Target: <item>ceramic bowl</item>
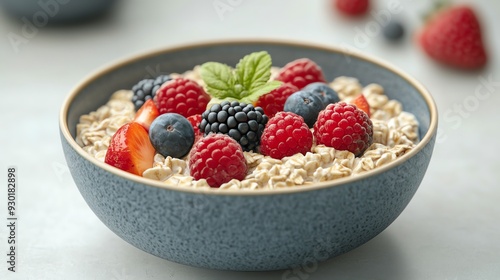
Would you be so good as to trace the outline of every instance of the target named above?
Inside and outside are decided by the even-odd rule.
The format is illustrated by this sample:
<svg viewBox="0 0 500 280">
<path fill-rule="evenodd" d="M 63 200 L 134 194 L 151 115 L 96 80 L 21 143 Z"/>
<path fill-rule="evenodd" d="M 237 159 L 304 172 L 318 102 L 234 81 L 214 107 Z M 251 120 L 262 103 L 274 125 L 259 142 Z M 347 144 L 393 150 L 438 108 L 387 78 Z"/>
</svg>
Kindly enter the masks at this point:
<svg viewBox="0 0 500 280">
<path fill-rule="evenodd" d="M 386 63 L 367 56 L 344 51 L 338 48 L 281 41 L 252 41 L 207 42 L 158 50 L 123 60 L 96 72 L 84 80 L 70 92 L 60 111 L 60 133 L 65 157 L 75 183 L 88 205 L 104 224 L 120 237 L 134 246 L 149 253 L 174 262 L 213 269 L 246 271 L 283 269 L 314 261 L 324 261 L 349 251 L 367 242 L 388 227 L 406 207 L 419 187 L 430 161 L 437 131 L 437 111 L 432 97 L 422 85 L 409 76 Z M 76 125 L 80 116 L 96 109 L 107 101 L 113 92 L 120 89 L 129 89 L 138 81 L 153 74 L 183 72 L 207 61 L 216 61 L 233 65 L 246 54 L 262 50 L 269 51 L 275 66 L 282 66 L 293 59 L 307 57 L 317 62 L 323 69 L 328 81 L 340 75 L 356 77 L 364 85 L 374 82 L 383 86 L 387 95 L 402 102 L 405 110 L 415 114 L 420 124 L 419 130 L 421 141 L 413 150 L 394 161 L 361 175 L 303 187 L 261 191 L 243 190 L 205 190 L 176 187 L 130 174 L 100 162 L 87 154 L 75 143 Z"/>
</svg>

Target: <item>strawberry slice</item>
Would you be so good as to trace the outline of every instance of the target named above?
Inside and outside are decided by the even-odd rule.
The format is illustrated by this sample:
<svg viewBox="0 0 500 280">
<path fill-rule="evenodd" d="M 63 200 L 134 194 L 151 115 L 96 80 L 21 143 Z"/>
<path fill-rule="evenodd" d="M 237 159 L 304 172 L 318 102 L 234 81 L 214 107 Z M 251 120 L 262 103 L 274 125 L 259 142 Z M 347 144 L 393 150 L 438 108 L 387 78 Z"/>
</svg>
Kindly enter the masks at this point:
<svg viewBox="0 0 500 280">
<path fill-rule="evenodd" d="M 464 5 L 457 5 L 443 8 L 434 14 L 420 32 L 418 38 L 418 42 L 428 56 L 437 61 L 447 65 L 464 69 L 477 69 L 482 67 L 486 64 L 488 59 L 483 40 L 479 21 L 474 11 L 471 7 Z"/>
<path fill-rule="evenodd" d="M 353 104 L 359 109 L 363 111 L 370 117 L 370 107 L 364 95 L 362 94 L 361 94 L 353 100 L 352 103 Z"/>
<path fill-rule="evenodd" d="M 160 115 L 158 110 L 153 100 L 149 99 L 144 103 L 136 113 L 135 117 L 133 121 L 134 122 L 138 123 L 144 127 L 149 132 L 149 128 L 154 119 Z"/>
<path fill-rule="evenodd" d="M 104 162 L 127 172 L 141 176 L 145 170 L 152 167 L 154 160 L 155 150 L 150 141 L 148 133 L 144 127 L 138 123 L 132 122 L 124 125 L 118 129 L 111 139 L 105 158 Z"/>
</svg>

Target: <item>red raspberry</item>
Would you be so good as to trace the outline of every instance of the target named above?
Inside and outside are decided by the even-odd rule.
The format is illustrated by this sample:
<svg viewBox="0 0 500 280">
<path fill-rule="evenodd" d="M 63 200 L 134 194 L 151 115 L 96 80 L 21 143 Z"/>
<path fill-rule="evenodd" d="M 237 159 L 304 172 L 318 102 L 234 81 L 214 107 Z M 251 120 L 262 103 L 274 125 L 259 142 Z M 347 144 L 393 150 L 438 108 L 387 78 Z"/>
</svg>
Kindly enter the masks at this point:
<svg viewBox="0 0 500 280">
<path fill-rule="evenodd" d="M 332 2 L 339 11 L 349 16 L 359 16 L 364 14 L 368 11 L 369 5 L 369 0 L 332 0 Z"/>
<path fill-rule="evenodd" d="M 304 154 L 309 151 L 310 151 L 313 143 L 313 137 L 312 133 L 302 117 L 292 112 L 278 112 L 274 117 L 269 120 L 261 138 L 261 153 L 276 159 L 280 159 L 287 156 L 291 156 L 298 153 Z"/>
<path fill-rule="evenodd" d="M 188 117 L 195 114 L 200 114 L 204 112 L 209 101 L 210 97 L 200 85 L 191 80 L 183 78 L 178 78 L 164 83 L 157 92 L 154 98 L 155 103 L 158 109 L 160 114 L 169 113 L 177 113 L 187 118 Z"/>
<path fill-rule="evenodd" d="M 359 109 L 354 105 L 348 104 L 344 102 L 329 104 L 326 108 L 319 113 L 318 118 L 314 126 L 314 134 L 317 144 L 323 144 L 327 146 L 332 147 L 338 150 L 347 150 L 355 154 L 355 156 L 359 156 L 373 143 L 373 126 L 371 120 L 365 112 Z"/>
<path fill-rule="evenodd" d="M 258 100 L 254 106 L 263 108 L 265 114 L 271 119 L 277 112 L 283 111 L 285 102 L 290 95 L 300 90 L 295 86 L 291 84 L 287 83 L 282 83 L 279 87 L 264 95 L 260 96 Z"/>
<path fill-rule="evenodd" d="M 276 78 L 276 79 L 285 83 L 290 83 L 301 89 L 307 85 L 314 82 L 326 82 L 321 68 L 313 61 L 309 59 L 305 58 L 301 58 L 288 63 L 280 70 Z"/>
<path fill-rule="evenodd" d="M 205 179 L 210 187 L 217 188 L 224 183 L 228 182 L 232 179 L 243 180 L 247 173 L 247 164 L 240 144 L 229 136 L 224 134 L 211 134 L 199 140 L 193 147 L 190 153 L 189 160 L 190 175 L 196 180 Z"/>
<path fill-rule="evenodd" d="M 194 143 L 196 143 L 199 139 L 203 137 L 203 133 L 201 132 L 199 128 L 199 124 L 201 123 L 202 117 L 200 114 L 195 114 L 197 115 L 192 115 L 188 117 L 187 118 L 187 119 L 191 124 L 194 130 L 195 139 Z"/>
</svg>

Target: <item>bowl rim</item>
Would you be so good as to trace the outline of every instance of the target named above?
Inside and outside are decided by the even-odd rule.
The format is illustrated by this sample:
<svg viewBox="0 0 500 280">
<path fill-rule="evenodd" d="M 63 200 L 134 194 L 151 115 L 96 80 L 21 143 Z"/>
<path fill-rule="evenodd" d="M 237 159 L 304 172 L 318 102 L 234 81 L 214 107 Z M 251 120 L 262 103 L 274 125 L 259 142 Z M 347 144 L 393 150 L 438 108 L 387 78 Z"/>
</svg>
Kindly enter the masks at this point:
<svg viewBox="0 0 500 280">
<path fill-rule="evenodd" d="M 335 187 L 350 183 L 383 173 L 403 163 L 416 155 L 429 143 L 437 131 L 438 117 L 437 106 L 430 92 L 418 81 L 397 67 L 381 59 L 360 52 L 356 50 L 347 50 L 339 46 L 333 46 L 317 43 L 305 43 L 292 40 L 270 39 L 232 39 L 230 40 L 214 40 L 180 44 L 155 49 L 116 60 L 103 66 L 92 72 L 71 89 L 62 104 L 59 115 L 59 128 L 67 143 L 83 158 L 96 166 L 124 179 L 152 187 L 174 191 L 199 194 L 248 196 L 273 195 L 299 193 Z M 265 44 L 300 47 L 325 51 L 347 55 L 374 64 L 398 75 L 414 87 L 424 99 L 429 109 L 430 115 L 429 129 L 416 146 L 407 153 L 395 160 L 369 171 L 356 175 L 299 187 L 255 190 L 251 189 L 193 188 L 168 185 L 163 182 L 135 175 L 111 166 L 98 160 L 83 150 L 72 137 L 68 127 L 67 120 L 70 105 L 82 89 L 103 75 L 113 71 L 125 65 L 162 54 L 182 50 L 223 45 L 251 45 L 254 44 Z"/>
</svg>

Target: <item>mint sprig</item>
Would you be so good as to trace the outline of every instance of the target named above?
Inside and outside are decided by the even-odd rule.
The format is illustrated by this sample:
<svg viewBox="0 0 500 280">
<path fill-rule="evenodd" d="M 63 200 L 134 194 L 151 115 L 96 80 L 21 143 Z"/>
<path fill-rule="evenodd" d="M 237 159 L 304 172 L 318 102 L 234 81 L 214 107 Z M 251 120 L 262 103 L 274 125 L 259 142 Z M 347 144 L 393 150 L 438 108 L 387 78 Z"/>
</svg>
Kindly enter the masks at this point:
<svg viewBox="0 0 500 280">
<path fill-rule="evenodd" d="M 208 62 L 201 65 L 200 74 L 206 85 L 208 93 L 215 98 L 223 100 L 227 99 L 232 100 L 240 100 L 241 102 L 252 103 L 258 100 L 259 97 L 282 85 L 280 81 L 270 81 L 272 61 L 270 55 L 264 51 L 251 53 L 241 59 L 234 69 L 227 65 L 217 62 Z"/>
</svg>

